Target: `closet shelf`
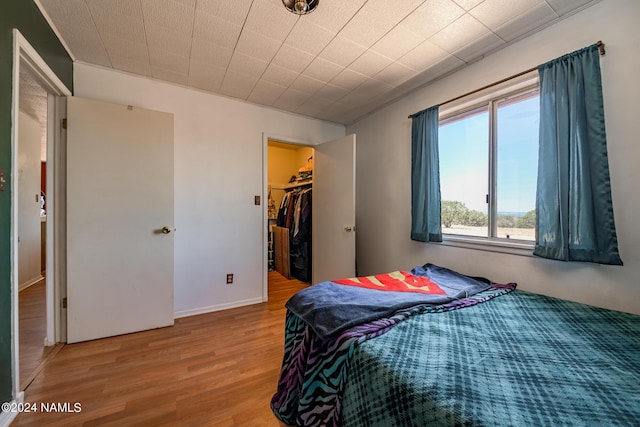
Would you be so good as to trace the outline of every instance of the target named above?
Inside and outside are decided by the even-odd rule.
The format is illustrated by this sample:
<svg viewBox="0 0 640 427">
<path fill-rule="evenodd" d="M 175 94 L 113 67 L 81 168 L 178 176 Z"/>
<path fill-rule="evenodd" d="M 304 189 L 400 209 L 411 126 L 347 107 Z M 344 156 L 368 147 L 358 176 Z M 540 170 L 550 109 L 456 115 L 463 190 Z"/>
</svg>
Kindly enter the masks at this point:
<svg viewBox="0 0 640 427">
<path fill-rule="evenodd" d="M 272 184 L 272 189 L 285 190 L 287 190 L 313 184 L 313 179 L 309 179 L 305 180 L 297 181 L 296 182 L 285 184 Z"/>
</svg>

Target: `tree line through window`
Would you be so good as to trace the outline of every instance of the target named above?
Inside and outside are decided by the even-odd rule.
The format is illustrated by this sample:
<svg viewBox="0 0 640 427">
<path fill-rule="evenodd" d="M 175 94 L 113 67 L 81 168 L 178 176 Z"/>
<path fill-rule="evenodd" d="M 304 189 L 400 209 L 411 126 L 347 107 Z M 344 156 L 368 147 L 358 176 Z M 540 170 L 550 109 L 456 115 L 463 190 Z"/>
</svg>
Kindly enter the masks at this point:
<svg viewBox="0 0 640 427">
<path fill-rule="evenodd" d="M 531 241 L 535 241 L 535 212 L 538 156 L 539 94 L 537 86 L 494 98 L 439 120 L 439 149 L 441 196 L 441 214 L 443 234 Z"/>
</svg>

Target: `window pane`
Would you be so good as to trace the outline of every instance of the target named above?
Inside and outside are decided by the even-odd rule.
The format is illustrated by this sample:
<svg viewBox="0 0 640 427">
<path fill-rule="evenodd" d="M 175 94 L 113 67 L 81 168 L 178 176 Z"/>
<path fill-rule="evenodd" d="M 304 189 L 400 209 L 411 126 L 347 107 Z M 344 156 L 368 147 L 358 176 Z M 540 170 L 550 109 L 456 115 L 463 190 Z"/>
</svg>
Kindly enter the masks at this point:
<svg viewBox="0 0 640 427">
<path fill-rule="evenodd" d="M 486 197 L 488 186 L 488 131 L 489 121 L 488 106 L 480 109 L 465 113 L 442 122 L 439 128 L 439 146 L 443 233 L 473 236 L 488 237 L 488 215 Z"/>
<path fill-rule="evenodd" d="M 497 237 L 535 241 L 535 206 L 537 175 L 538 150 L 539 102 L 538 92 L 534 91 L 498 102 L 497 111 Z"/>
</svg>

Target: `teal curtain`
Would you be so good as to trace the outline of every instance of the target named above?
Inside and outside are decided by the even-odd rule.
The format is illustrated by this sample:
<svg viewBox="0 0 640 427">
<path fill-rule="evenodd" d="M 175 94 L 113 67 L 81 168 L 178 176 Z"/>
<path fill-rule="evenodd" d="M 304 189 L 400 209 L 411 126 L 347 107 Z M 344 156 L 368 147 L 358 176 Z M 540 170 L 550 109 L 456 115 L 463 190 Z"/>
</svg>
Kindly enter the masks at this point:
<svg viewBox="0 0 640 427">
<path fill-rule="evenodd" d="M 435 106 L 412 115 L 412 154 L 411 169 L 412 211 L 411 239 L 424 242 L 442 242 L 441 221 L 441 205 L 439 167 L 438 134 L 439 123 L 438 118 L 439 107 Z"/>
<path fill-rule="evenodd" d="M 598 48 L 595 44 L 539 66 L 540 98 L 539 159 L 536 204 L 536 242 L 534 254 L 546 258 L 568 261 L 582 261 L 606 264 L 623 265 L 618 252 L 612 202 L 606 140 L 600 66 Z"/>
</svg>

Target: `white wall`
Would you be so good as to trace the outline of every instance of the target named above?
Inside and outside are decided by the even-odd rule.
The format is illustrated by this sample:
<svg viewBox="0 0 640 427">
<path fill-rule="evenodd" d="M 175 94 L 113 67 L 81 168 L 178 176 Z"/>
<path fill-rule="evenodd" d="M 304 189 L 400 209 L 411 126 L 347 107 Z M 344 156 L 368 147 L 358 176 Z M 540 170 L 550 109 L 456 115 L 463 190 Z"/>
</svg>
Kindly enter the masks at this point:
<svg viewBox="0 0 640 427">
<path fill-rule="evenodd" d="M 40 179 L 41 171 L 40 151 L 41 133 L 41 128 L 38 121 L 20 110 L 19 119 L 18 167 L 18 236 L 19 240 L 18 247 L 18 269 L 19 285 L 21 289 L 34 283 L 42 278 L 41 253 L 41 230 L 40 207 L 39 199 L 41 183 Z"/>
<path fill-rule="evenodd" d="M 263 281 L 263 229 L 266 225 L 262 206 L 254 206 L 254 195 L 263 195 L 267 183 L 263 181 L 263 132 L 279 139 L 316 144 L 345 135 L 344 126 L 306 118 L 182 87 L 76 62 L 74 69 L 74 88 L 76 96 L 174 113 L 175 209 L 175 316 L 182 316 L 262 301 Z M 234 284 L 225 285 L 226 273 L 234 273 Z"/>
<path fill-rule="evenodd" d="M 521 289 L 591 304 L 640 314 L 640 196 L 640 169 L 637 164 L 640 157 L 640 119 L 640 93 L 638 81 L 640 74 L 640 32 L 637 21 L 640 16 L 640 0 L 606 0 L 487 57 L 446 78 L 425 87 L 347 128 L 347 133 L 358 133 L 357 186 L 358 266 L 360 275 L 411 267 L 428 262 L 446 266 L 471 275 L 482 275 L 499 282 L 516 281 Z M 585 263 L 566 263 L 531 257 L 501 254 L 410 241 L 410 157 L 411 120 L 407 119 L 408 115 L 599 41 L 605 42 L 607 52 L 601 61 L 612 192 L 620 253 L 625 265 L 621 267 L 596 265 Z"/>
</svg>

